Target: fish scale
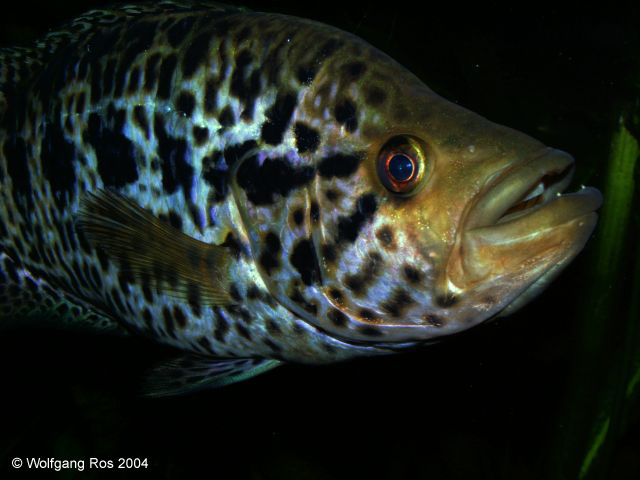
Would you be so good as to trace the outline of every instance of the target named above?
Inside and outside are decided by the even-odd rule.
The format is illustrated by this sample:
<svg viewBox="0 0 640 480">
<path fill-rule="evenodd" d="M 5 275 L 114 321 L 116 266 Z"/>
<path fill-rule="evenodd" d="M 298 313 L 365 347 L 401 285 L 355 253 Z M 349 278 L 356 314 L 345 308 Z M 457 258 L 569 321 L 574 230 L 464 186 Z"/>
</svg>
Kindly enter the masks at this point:
<svg viewBox="0 0 640 480">
<path fill-rule="evenodd" d="M 307 20 L 213 4 L 163 2 L 88 12 L 30 49 L 6 49 L 0 52 L 0 108 L 1 256 L 78 308 L 78 321 L 106 331 L 119 324 L 183 351 L 183 358 L 157 368 L 152 394 L 168 394 L 238 381 L 277 366 L 280 362 L 327 363 L 364 355 L 384 354 L 465 329 L 497 314 L 543 277 L 549 258 L 529 269 L 495 273 L 488 281 L 454 285 L 447 277 L 454 270 L 465 235 L 464 220 L 485 193 L 482 179 L 513 168 L 545 148 L 537 141 L 489 121 L 441 99 L 389 57 L 348 33 Z M 570 250 L 558 248 L 553 260 L 564 264 L 582 247 L 589 225 L 560 229 L 573 242 Z M 396 154 L 415 163 L 416 177 L 395 183 L 386 164 Z M 25 285 L 2 275 L 9 291 L 22 291 Z M 56 312 L 44 303 L 31 309 Z M 5 317 L 21 313 L 8 308 Z M 1 304 L 12 305 L 11 293 Z"/>
</svg>

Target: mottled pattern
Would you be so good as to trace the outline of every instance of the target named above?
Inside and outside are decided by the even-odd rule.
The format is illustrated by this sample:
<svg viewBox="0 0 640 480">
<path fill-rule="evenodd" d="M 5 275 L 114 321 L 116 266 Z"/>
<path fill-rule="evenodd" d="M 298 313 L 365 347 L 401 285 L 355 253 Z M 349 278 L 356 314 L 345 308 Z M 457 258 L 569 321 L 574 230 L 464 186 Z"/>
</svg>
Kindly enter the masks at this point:
<svg viewBox="0 0 640 480">
<path fill-rule="evenodd" d="M 59 311 L 62 299 L 80 309 L 72 316 L 89 319 L 88 308 L 99 322 L 123 325 L 204 358 L 251 357 L 318 363 L 387 352 L 467 328 L 496 314 L 530 283 L 492 293 L 497 284 L 477 282 L 465 295 L 447 277 L 465 217 L 491 178 L 544 147 L 537 141 L 489 122 L 439 97 L 387 56 L 352 35 L 314 22 L 281 15 L 248 12 L 234 7 L 164 2 L 89 12 L 30 48 L 0 50 L 0 287 L 2 315 L 17 313 L 6 305 L 20 303 L 20 313 Z M 162 222 L 163 242 L 144 244 L 186 253 L 192 270 L 171 263 L 184 260 L 140 251 L 148 265 L 134 258 L 136 229 L 101 248 L 99 228 L 87 238 L 82 227 L 91 224 L 91 216 L 77 222 L 90 194 L 107 189 Z M 386 144 L 422 149 L 417 188 L 399 194 L 386 188 L 378 158 Z M 190 273 L 201 266 L 225 292 L 214 301 Z M 197 245 L 207 245 L 226 260 L 221 264 L 207 264 Z M 175 245 L 181 233 L 197 241 L 192 251 Z"/>
<path fill-rule="evenodd" d="M 295 81 L 292 67 L 284 61 L 294 49 L 290 39 L 306 30 L 324 38 L 326 32 L 310 23 L 275 15 L 243 14 L 237 8 L 207 9 L 205 14 L 192 6 L 186 10 L 165 2 L 159 14 L 133 6 L 113 12 L 95 11 L 73 22 L 78 34 L 54 33 L 61 47 L 5 50 L 2 74 L 3 92 L 13 91 L 15 85 L 31 85 L 22 105 L 9 103 L 9 108 L 23 108 L 27 115 L 16 124 L 8 121 L 0 133 L 2 194 L 0 218 L 9 231 L 0 240 L 4 256 L 23 260 L 31 278 L 44 279 L 79 304 L 87 301 L 99 312 L 183 349 L 216 356 L 260 356 L 308 362 L 327 361 L 376 350 L 369 347 L 348 344 L 324 334 L 274 299 L 258 271 L 236 204 L 229 195 L 229 171 L 238 160 L 244 160 L 237 179 L 255 205 L 271 206 L 283 196 L 293 199 L 315 176 L 315 166 L 301 166 L 297 154 L 316 151 L 321 140 L 319 132 L 299 121 L 294 128 L 292 118 L 304 85 Z M 151 281 L 129 279 L 121 262 L 90 246 L 74 224 L 84 193 L 103 188 L 112 188 L 195 239 L 236 247 L 228 283 L 238 305 L 212 306 L 201 303 L 195 287 L 184 305 L 153 290 Z M 319 279 L 317 259 L 309 265 L 306 258 L 297 261 L 296 274 L 307 283 Z M 22 58 L 38 58 L 43 69 L 30 79 Z M 311 243 L 305 239 L 292 251 L 294 259 L 314 252 Z M 327 48 L 325 40 L 318 58 L 327 57 L 341 42 Z M 260 157 L 242 158 L 260 145 Z M 28 300 L 20 310 L 33 310 L 35 301 Z M 23 285 L 10 283 L 13 292 Z M 342 35 L 331 30 L 329 37 Z"/>
</svg>

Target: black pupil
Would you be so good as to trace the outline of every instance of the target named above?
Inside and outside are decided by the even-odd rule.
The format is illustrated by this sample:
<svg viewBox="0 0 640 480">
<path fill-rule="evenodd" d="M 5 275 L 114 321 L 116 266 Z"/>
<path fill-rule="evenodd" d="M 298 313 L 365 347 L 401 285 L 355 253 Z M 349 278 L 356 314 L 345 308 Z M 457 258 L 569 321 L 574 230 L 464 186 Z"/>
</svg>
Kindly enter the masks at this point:
<svg viewBox="0 0 640 480">
<path fill-rule="evenodd" d="M 395 181 L 402 182 L 408 180 L 412 176 L 414 168 L 412 160 L 407 156 L 403 154 L 395 154 L 391 159 L 388 164 L 389 172 Z"/>
</svg>

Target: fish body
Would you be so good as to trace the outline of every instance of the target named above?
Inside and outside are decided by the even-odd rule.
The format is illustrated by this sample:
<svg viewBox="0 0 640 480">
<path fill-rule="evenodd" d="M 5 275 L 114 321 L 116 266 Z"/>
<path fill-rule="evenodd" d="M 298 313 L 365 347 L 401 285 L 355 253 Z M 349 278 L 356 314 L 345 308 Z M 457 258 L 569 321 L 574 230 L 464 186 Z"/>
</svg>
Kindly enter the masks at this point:
<svg viewBox="0 0 640 480">
<path fill-rule="evenodd" d="M 285 362 L 328 363 L 366 355 L 385 354 L 443 337 L 518 308 L 545 287 L 581 249 L 595 226 L 600 194 L 592 188 L 561 196 L 574 170 L 572 157 L 442 99 L 388 56 L 353 35 L 313 21 L 223 6 L 165 2 L 88 13 L 31 48 L 0 50 L 0 285 L 4 286 L 0 314 L 7 318 L 38 316 L 106 331 L 143 333 L 184 352 L 180 358 L 159 368 L 151 390 L 159 395 L 237 381 Z"/>
</svg>

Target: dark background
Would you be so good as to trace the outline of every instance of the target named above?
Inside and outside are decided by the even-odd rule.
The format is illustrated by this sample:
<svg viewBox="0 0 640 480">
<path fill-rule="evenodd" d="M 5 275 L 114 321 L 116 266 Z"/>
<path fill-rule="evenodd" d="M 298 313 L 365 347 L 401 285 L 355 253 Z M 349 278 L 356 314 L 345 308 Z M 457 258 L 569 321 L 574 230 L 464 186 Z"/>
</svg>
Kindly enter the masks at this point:
<svg viewBox="0 0 640 480">
<path fill-rule="evenodd" d="M 241 384 L 193 395 L 157 400 L 139 398 L 137 386 L 145 370 L 167 352 L 137 338 L 126 339 L 44 330 L 27 329 L 0 333 L 0 378 L 2 382 L 0 413 L 0 476 L 28 475 L 45 478 L 53 472 L 15 471 L 8 465 L 14 456 L 71 459 L 134 457 L 149 458 L 148 470 L 106 472 L 126 478 L 187 478 L 203 473 L 212 478 L 291 479 L 375 478 L 501 479 L 579 478 L 600 413 L 597 399 L 612 371 L 631 367 L 615 363 L 638 293 L 633 284 L 639 217 L 634 210 L 620 243 L 625 262 L 609 279 L 597 278 L 599 230 L 580 256 L 541 298 L 516 314 L 419 351 L 385 358 L 366 359 L 325 367 L 286 366 Z M 438 93 L 490 119 L 522 131 L 575 155 L 578 167 L 573 188 L 583 184 L 604 188 L 612 135 L 621 115 L 634 116 L 640 79 L 640 15 L 628 5 L 604 3 L 599 6 L 476 2 L 471 6 L 455 2 L 433 4 L 395 1 L 373 6 L 367 2 L 254 2 L 242 3 L 252 9 L 285 13 L 319 20 L 358 34 L 409 68 Z M 61 22 L 104 2 L 41 3 L 25 0 L 4 11 L 0 23 L 0 46 L 27 42 Z M 624 420 L 606 439 L 595 460 L 599 470 L 584 472 L 585 478 L 640 479 L 640 426 L 637 395 Z M 591 324 L 605 326 L 604 340 L 586 364 L 580 363 L 586 318 Z M 589 300 L 599 295 L 615 295 L 607 310 L 589 311 Z M 104 471 L 60 472 L 60 478 L 99 478 Z"/>
</svg>

